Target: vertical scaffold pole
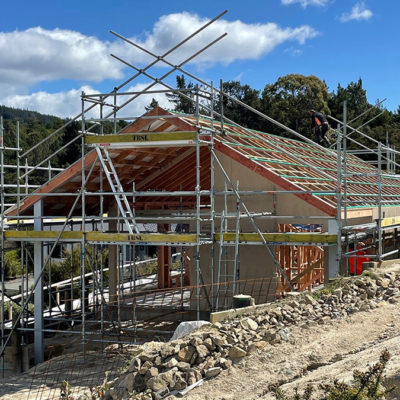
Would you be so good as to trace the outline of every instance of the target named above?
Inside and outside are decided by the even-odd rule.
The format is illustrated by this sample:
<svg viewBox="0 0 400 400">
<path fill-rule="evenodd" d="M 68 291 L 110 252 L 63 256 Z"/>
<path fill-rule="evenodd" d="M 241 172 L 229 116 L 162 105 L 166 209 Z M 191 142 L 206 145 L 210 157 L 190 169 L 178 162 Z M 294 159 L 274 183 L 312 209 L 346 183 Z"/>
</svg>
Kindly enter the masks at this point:
<svg viewBox="0 0 400 400">
<path fill-rule="evenodd" d="M 81 252 L 81 300 L 82 342 L 82 350 L 84 357 L 86 348 L 85 343 L 86 337 L 85 325 L 86 321 L 85 310 L 85 305 L 86 301 L 85 296 L 86 292 L 85 275 L 85 255 L 86 247 L 85 232 L 86 228 L 85 213 L 86 189 L 85 178 L 85 140 L 86 132 L 84 107 L 85 101 L 85 94 L 86 93 L 82 92 L 82 112 L 81 129 L 82 133 L 81 142 L 81 214 L 82 222 L 81 227 L 82 231 Z"/>
<path fill-rule="evenodd" d="M 386 131 L 386 148 L 387 146 L 386 153 L 386 173 L 390 173 L 391 166 L 390 163 L 390 159 L 391 155 L 389 143 L 389 134 L 387 130 Z"/>
<path fill-rule="evenodd" d="M 197 320 L 200 320 L 200 255 L 200 232 L 201 228 L 200 217 L 200 204 L 201 200 L 200 193 L 200 153 L 199 134 L 199 130 L 197 127 L 196 134 L 196 194 L 196 257 L 196 286 L 197 308 Z M 199 124 L 199 89 L 197 84 L 196 87 L 196 126 L 200 125 Z"/>
<path fill-rule="evenodd" d="M 28 195 L 28 174 L 29 170 L 28 165 L 28 161 L 26 157 L 25 159 L 25 195 Z"/>
<path fill-rule="evenodd" d="M 236 215 L 235 236 L 234 261 L 233 280 L 233 287 L 232 294 L 234 297 L 236 290 L 236 283 L 238 279 L 239 275 L 239 264 L 238 266 L 239 258 L 239 241 L 240 219 L 240 214 L 241 202 L 239 198 L 236 198 Z M 237 191 L 239 191 L 239 181 L 237 181 Z"/>
<path fill-rule="evenodd" d="M 347 102 L 348 101 L 344 100 L 343 105 L 343 197 L 345 202 L 344 207 L 344 223 L 346 227 L 348 225 L 347 216 L 347 205 L 348 207 L 347 200 L 348 202 L 347 195 Z M 348 249 L 346 249 L 347 253 Z"/>
<path fill-rule="evenodd" d="M 342 190 L 343 208 L 343 212 L 342 225 L 344 222 L 344 226 L 348 226 L 347 210 L 348 206 L 347 187 L 347 102 L 348 101 L 344 100 L 343 105 L 343 133 L 342 144 L 343 166 L 343 176 L 342 183 L 343 181 Z M 348 257 L 345 257 L 345 268 L 347 272 L 349 266 L 349 262 Z M 349 243 L 346 236 L 346 244 L 345 253 L 347 254 L 349 250 Z"/>
<path fill-rule="evenodd" d="M 336 260 L 339 268 L 338 269 L 340 272 L 340 265 L 342 254 L 341 232 L 342 224 L 342 194 L 343 196 L 342 189 L 342 159 L 341 142 L 340 125 L 338 125 L 337 130 L 336 146 L 337 148 L 337 185 L 336 189 L 337 195 L 337 224 L 338 228 L 337 232 L 337 249 Z M 346 275 L 348 272 L 346 269 Z"/>
<path fill-rule="evenodd" d="M 0 120 L 0 157 L 1 179 L 0 185 L 1 217 L 0 215 L 1 220 L 0 225 L 1 223 L 1 247 L 0 251 L 1 273 L 1 308 L 0 312 L 1 324 L 1 342 L 2 348 L 4 347 L 5 329 L 4 307 L 5 293 L 5 274 L 4 251 L 4 246 L 5 242 L 4 237 L 4 206 L 5 202 L 4 189 L 4 133 L 3 118 L 1 115 Z M 4 380 L 5 366 L 4 354 L 1 361 L 2 363 L 2 377 Z"/>
<path fill-rule="evenodd" d="M 211 231 L 211 238 L 212 242 L 211 249 L 211 261 L 210 265 L 211 279 L 211 305 L 214 310 L 214 291 L 215 257 L 215 242 L 214 238 L 215 234 L 215 189 L 214 160 L 214 137 L 215 133 L 214 128 L 214 92 L 213 83 L 211 83 L 211 88 L 210 92 L 211 100 L 211 111 L 210 115 L 211 119 L 211 135 L 210 146 L 211 150 L 210 155 L 210 205 Z"/>
<path fill-rule="evenodd" d="M 43 315 L 43 279 L 42 275 L 43 271 L 43 241 L 38 241 L 34 243 L 34 278 L 36 285 L 34 292 L 34 314 L 35 318 L 34 325 L 35 330 L 34 333 L 34 350 L 35 364 L 42 363 L 44 360 L 44 345 L 43 341 L 44 337 L 43 330 L 44 326 Z M 43 201 L 39 199 L 34 205 L 34 231 L 43 231 Z"/>
<path fill-rule="evenodd" d="M 220 123 L 221 135 L 224 135 L 224 114 L 223 95 L 223 82 L 221 78 L 220 83 L 220 90 L 219 94 L 220 106 Z"/>
<path fill-rule="evenodd" d="M 20 126 L 19 121 L 17 121 L 16 132 L 17 137 L 16 140 L 17 153 L 16 153 L 17 173 L 17 213 L 18 215 L 17 226 L 19 226 L 20 206 L 21 195 L 20 186 Z"/>
<path fill-rule="evenodd" d="M 383 245 L 382 241 L 383 237 L 382 233 L 382 145 L 379 141 L 378 146 L 378 225 L 378 258 L 380 262 L 382 258 L 382 253 Z"/>
<path fill-rule="evenodd" d="M 224 232 L 224 228 L 225 210 L 222 210 L 220 222 L 220 231 L 219 252 L 218 264 L 217 285 L 217 290 L 216 307 L 217 312 L 219 309 L 220 287 L 221 287 L 221 267 L 223 254 Z"/>
</svg>

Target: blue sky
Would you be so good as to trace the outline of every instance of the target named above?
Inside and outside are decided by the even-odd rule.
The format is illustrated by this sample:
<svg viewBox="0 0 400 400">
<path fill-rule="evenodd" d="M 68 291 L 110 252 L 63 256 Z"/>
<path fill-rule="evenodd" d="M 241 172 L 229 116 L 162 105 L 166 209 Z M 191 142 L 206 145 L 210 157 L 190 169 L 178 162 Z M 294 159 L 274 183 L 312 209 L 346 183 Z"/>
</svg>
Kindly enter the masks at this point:
<svg viewBox="0 0 400 400">
<path fill-rule="evenodd" d="M 267 0 L 227 1 L 221 0 L 194 2 L 175 0 L 166 1 L 134 0 L 97 1 L 57 0 L 16 0 L 2 4 L 0 34 L 0 104 L 31 109 L 64 117 L 79 113 L 81 90 L 108 92 L 132 73 L 109 56 L 110 51 L 136 65 L 142 66 L 148 61 L 143 55 L 110 34 L 110 29 L 144 45 L 156 53 L 162 53 L 207 20 L 227 9 L 228 13 L 202 36 L 197 38 L 171 58 L 171 62 L 179 62 L 223 32 L 227 32 L 228 36 L 201 56 L 198 61 L 187 66 L 188 70 L 208 81 L 236 80 L 262 90 L 266 83 L 273 83 L 279 77 L 290 73 L 313 74 L 326 81 L 331 90 L 362 78 L 370 102 L 387 97 L 386 108 L 395 111 L 400 104 L 399 77 L 400 55 L 398 41 L 400 26 L 399 20 L 400 2 L 396 0 Z M 144 87 L 148 80 L 143 78 L 132 83 L 131 88 Z M 152 75 L 161 75 L 166 72 L 166 68 L 152 68 Z M 149 100 L 142 99 L 134 111 L 138 113 Z"/>
</svg>

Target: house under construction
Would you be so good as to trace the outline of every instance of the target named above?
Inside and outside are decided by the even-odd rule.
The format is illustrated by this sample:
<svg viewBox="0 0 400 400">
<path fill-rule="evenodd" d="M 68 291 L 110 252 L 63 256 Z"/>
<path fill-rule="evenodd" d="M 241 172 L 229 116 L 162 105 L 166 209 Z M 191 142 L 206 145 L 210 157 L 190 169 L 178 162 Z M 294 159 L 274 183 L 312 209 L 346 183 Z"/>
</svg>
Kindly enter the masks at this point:
<svg viewBox="0 0 400 400">
<path fill-rule="evenodd" d="M 153 55 L 156 61 L 168 64 L 172 69 L 160 78 L 129 64 L 138 73 L 110 93 L 82 95 L 82 113 L 73 120 L 81 120 L 81 131 L 74 141 L 81 141 L 81 158 L 34 191 L 25 191 L 23 181 L 49 161 L 24 169 L 24 160 L 30 152 L 39 150 L 48 138 L 29 149 L 20 149 L 18 139 L 15 148 L 0 147 L 2 175 L 1 260 L 9 242 L 21 248 L 23 264 L 31 257 L 34 265 L 34 285 L 28 288 L 26 275 L 22 277 L 22 293 L 13 299 L 6 297 L 2 278 L 2 316 L 5 302 L 21 304 L 21 313 L 1 322 L 1 354 L 3 358 L 13 333 L 18 330 L 25 346 L 33 342 L 33 354 L 24 356 L 37 362 L 43 361 L 45 352 L 45 336 L 63 332 L 79 335 L 84 345 L 90 341 L 102 343 L 123 343 L 137 339 L 140 332 L 146 330 L 146 321 L 158 319 L 205 319 L 211 312 L 232 308 L 234 294 L 249 294 L 258 304 L 271 301 L 289 291 L 312 289 L 332 278 L 350 273 L 347 260 L 358 256 L 357 245 L 362 241 L 369 258 L 379 260 L 397 256 L 400 215 L 400 185 L 394 171 L 396 151 L 371 139 L 372 147 L 367 150 L 376 156 L 377 167 L 365 162 L 347 150 L 347 143 L 365 133 L 340 120 L 336 142 L 331 149 L 325 148 L 234 98 L 183 69 L 186 60 L 177 66 L 167 62 L 167 55 L 219 18 L 221 14 L 162 56 Z M 123 115 L 128 106 L 136 97 L 161 93 L 176 93 L 195 104 L 195 114 L 182 114 L 156 107 L 142 116 Z M 221 104 L 224 97 L 276 125 L 297 139 L 291 139 L 241 127 L 224 116 Z M 81 274 L 64 282 L 43 282 L 45 271 L 51 279 L 52 255 L 60 245 L 80 249 Z M 16 152 L 18 170 L 14 205 L 7 209 L 3 155 L 7 151 Z M 157 274 L 139 277 L 137 251 L 150 246 L 156 249 Z M 174 71 L 185 74 L 199 84 L 195 88 L 178 91 L 163 81 Z M 123 92 L 123 87 L 139 76 L 145 76 L 154 82 L 141 92 Z M 103 124 L 112 122 L 114 134 L 103 134 Z M 119 120 L 132 122 L 119 132 L 116 125 Z M 199 51 L 203 51 L 224 37 L 223 35 Z M 109 253 L 107 266 L 104 260 L 105 248 Z M 34 302 L 34 311 L 29 311 L 27 304 Z M 139 47 L 121 35 L 116 35 L 134 46 Z"/>
</svg>

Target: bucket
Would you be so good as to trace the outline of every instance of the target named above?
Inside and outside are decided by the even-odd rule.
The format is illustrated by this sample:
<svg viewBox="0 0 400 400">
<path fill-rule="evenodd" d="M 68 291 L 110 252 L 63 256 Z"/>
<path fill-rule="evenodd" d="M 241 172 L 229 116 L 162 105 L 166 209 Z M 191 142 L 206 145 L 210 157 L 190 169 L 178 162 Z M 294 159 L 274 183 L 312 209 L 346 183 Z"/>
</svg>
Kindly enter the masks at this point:
<svg viewBox="0 0 400 400">
<path fill-rule="evenodd" d="M 252 299 L 250 295 L 246 295 L 240 294 L 239 295 L 235 295 L 233 298 L 233 308 L 241 308 L 251 306 L 251 301 Z"/>
</svg>

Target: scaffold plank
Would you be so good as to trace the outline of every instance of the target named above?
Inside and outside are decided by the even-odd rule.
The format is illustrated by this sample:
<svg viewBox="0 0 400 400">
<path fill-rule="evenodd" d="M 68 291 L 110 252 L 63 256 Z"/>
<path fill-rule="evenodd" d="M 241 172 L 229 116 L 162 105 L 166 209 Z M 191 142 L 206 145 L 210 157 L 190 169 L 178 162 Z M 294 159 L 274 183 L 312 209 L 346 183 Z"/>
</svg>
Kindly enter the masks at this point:
<svg viewBox="0 0 400 400">
<path fill-rule="evenodd" d="M 162 234 L 158 233 L 144 234 L 111 233 L 96 232 L 86 232 L 86 240 L 92 242 L 116 242 L 139 243 L 143 244 L 147 243 L 151 244 L 164 243 L 196 243 L 196 234 L 174 234 L 168 233 Z"/>
<path fill-rule="evenodd" d="M 107 233 L 95 231 L 89 231 L 84 233 L 86 242 L 109 243 L 124 243 L 157 244 L 162 244 L 169 243 L 173 244 L 186 243 L 196 243 L 196 234 L 158 234 L 160 233 L 144 234 L 114 233 Z M 57 231 L 23 231 L 9 230 L 4 232 L 6 240 L 25 241 L 34 241 L 38 240 L 49 241 L 55 241 L 61 233 Z M 81 241 L 83 238 L 83 233 L 80 231 L 64 231 L 60 237 L 60 241 Z"/>
<path fill-rule="evenodd" d="M 185 131 L 183 132 L 152 132 L 138 133 L 120 134 L 116 135 L 114 134 L 99 136 L 85 136 L 85 144 L 94 145 L 98 144 L 103 145 L 136 145 L 151 142 L 153 145 L 153 142 L 172 142 L 181 141 L 191 143 L 196 139 L 196 132 Z"/>
<path fill-rule="evenodd" d="M 304 233 L 290 232 L 288 233 L 263 233 L 264 239 L 269 243 L 299 243 L 306 244 L 304 243 L 317 244 L 336 244 L 337 240 L 337 235 L 324 233 Z M 262 242 L 261 238 L 258 233 L 239 233 L 239 242 Z M 224 241 L 230 241 L 235 242 L 236 233 L 224 233 Z M 215 240 L 219 240 L 221 234 L 215 234 Z"/>
<path fill-rule="evenodd" d="M 59 231 L 25 231 L 9 230 L 4 232 L 5 240 L 26 241 L 35 240 L 52 241 L 57 239 L 60 233 Z M 82 232 L 78 231 L 63 231 L 60 237 L 60 240 L 63 241 L 67 240 L 76 241 L 82 240 Z"/>
<path fill-rule="evenodd" d="M 381 224 L 382 227 L 386 227 L 395 225 L 399 225 L 400 223 L 400 216 L 394 216 L 396 217 L 392 217 L 384 218 L 382 219 Z"/>
<path fill-rule="evenodd" d="M 196 234 L 153 233 L 149 234 L 109 233 L 94 231 L 89 231 L 84 233 L 86 242 L 107 243 L 129 243 L 152 244 L 161 244 L 196 243 Z M 283 243 L 336 244 L 337 236 L 325 233 L 302 233 L 293 232 L 289 233 L 263 233 L 263 237 L 267 242 L 281 244 Z M 38 240 L 49 241 L 55 241 L 61 232 L 55 231 L 23 231 L 9 230 L 4 232 L 6 240 L 25 241 L 34 241 Z M 60 241 L 81 241 L 84 234 L 80 231 L 64 231 L 60 237 Z M 261 237 L 256 233 L 239 233 L 239 243 L 261 243 Z M 235 241 L 235 233 L 225 233 L 223 237 L 226 242 Z M 213 240 L 220 241 L 220 234 L 216 234 Z"/>
</svg>

